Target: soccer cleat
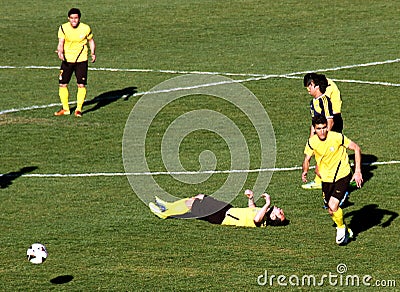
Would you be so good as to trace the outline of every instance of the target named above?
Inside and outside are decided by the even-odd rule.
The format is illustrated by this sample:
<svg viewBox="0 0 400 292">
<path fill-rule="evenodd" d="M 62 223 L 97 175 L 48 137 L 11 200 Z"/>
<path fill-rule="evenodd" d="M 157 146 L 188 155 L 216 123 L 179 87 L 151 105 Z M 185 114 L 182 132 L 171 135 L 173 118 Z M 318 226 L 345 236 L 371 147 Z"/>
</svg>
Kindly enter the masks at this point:
<svg viewBox="0 0 400 292">
<path fill-rule="evenodd" d="M 358 188 L 357 187 L 357 185 L 356 181 L 351 181 L 349 184 L 350 187 L 354 189 Z"/>
<path fill-rule="evenodd" d="M 70 112 L 71 111 L 62 109 L 54 113 L 54 116 L 57 116 L 70 115 Z"/>
<path fill-rule="evenodd" d="M 75 111 L 74 115 L 76 116 L 74 117 L 82 117 L 82 112 L 80 111 Z"/>
<path fill-rule="evenodd" d="M 152 213 L 154 214 L 158 217 L 162 219 L 166 219 L 168 217 L 162 214 L 163 213 L 161 209 L 155 204 L 151 202 L 149 203 L 149 207 Z"/>
<path fill-rule="evenodd" d="M 311 181 L 307 183 L 302 185 L 302 188 L 305 189 L 322 189 L 322 184 L 320 183 L 316 183 L 315 181 Z"/>
<path fill-rule="evenodd" d="M 167 211 L 167 206 L 166 208 L 167 202 L 163 201 L 163 200 L 156 196 L 155 197 L 155 202 L 156 204 L 161 210 L 163 213 L 166 209 Z"/>
<path fill-rule="evenodd" d="M 352 230 L 349 228 L 347 228 L 348 236 L 349 239 L 352 239 L 354 235 Z"/>
<path fill-rule="evenodd" d="M 336 243 L 339 245 L 344 245 L 348 243 L 349 239 L 353 237 L 353 233 L 350 229 L 346 227 L 340 228 L 336 227 L 337 231 L 336 238 Z"/>
<path fill-rule="evenodd" d="M 336 227 L 337 230 L 336 235 L 336 242 L 337 244 L 341 244 L 345 241 L 346 235 L 346 228 L 344 227 L 340 228 Z"/>
</svg>

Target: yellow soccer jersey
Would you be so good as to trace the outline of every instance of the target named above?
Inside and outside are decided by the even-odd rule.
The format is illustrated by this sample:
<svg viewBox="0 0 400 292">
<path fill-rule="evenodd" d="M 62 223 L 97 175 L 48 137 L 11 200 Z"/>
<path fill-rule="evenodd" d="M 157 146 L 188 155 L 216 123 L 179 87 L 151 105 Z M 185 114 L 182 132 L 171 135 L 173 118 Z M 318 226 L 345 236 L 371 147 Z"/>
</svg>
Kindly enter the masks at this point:
<svg viewBox="0 0 400 292">
<path fill-rule="evenodd" d="M 254 222 L 254 218 L 257 213 L 260 209 L 261 208 L 230 208 L 225 218 L 221 224 L 222 225 L 228 225 L 244 227 L 256 227 L 255 223 Z"/>
<path fill-rule="evenodd" d="M 64 46 L 64 56 L 66 61 L 71 63 L 87 61 L 88 59 L 88 49 L 87 44 L 88 40 L 92 39 L 93 35 L 91 30 L 89 26 L 83 23 L 79 23 L 79 25 L 74 29 L 68 21 L 59 27 L 58 34 L 58 39 L 65 39 Z"/>
<path fill-rule="evenodd" d="M 351 171 L 348 157 L 346 149 L 347 149 L 351 141 L 347 137 L 340 133 L 329 131 L 324 141 L 320 140 L 317 135 L 313 135 L 308 141 L 305 147 L 304 153 L 310 156 L 315 155 L 315 159 L 323 182 L 334 182 L 348 175 Z"/>
<path fill-rule="evenodd" d="M 326 89 L 325 95 L 326 94 L 331 100 L 333 113 L 338 114 L 336 113 L 341 113 L 341 109 L 342 103 L 340 91 L 335 83 L 331 79 L 327 78 L 327 80 L 329 85 Z"/>
</svg>

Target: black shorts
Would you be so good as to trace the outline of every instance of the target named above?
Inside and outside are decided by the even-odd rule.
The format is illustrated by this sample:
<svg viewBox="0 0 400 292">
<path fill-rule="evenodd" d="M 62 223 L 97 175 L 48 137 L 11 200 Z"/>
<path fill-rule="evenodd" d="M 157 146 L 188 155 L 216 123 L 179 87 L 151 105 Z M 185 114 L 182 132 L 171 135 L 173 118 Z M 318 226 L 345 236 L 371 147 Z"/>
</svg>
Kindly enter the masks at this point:
<svg viewBox="0 0 400 292">
<path fill-rule="evenodd" d="M 204 220 L 209 222 L 213 224 L 221 224 L 225 217 L 228 210 L 234 206 L 218 200 L 208 196 L 204 196 L 202 200 L 196 198 L 193 203 L 191 210 L 191 214 L 198 219 Z"/>
<path fill-rule="evenodd" d="M 338 113 L 333 115 L 333 122 L 334 122 L 333 126 L 331 130 L 340 133 L 342 133 L 343 129 L 343 120 L 341 114 L 342 113 Z"/>
<path fill-rule="evenodd" d="M 74 63 L 70 63 L 65 61 L 63 61 L 60 68 L 59 83 L 60 84 L 67 84 L 70 82 L 73 72 L 75 72 L 75 73 L 77 84 L 82 84 L 86 85 L 87 84 L 88 62 L 88 61 Z"/>
<path fill-rule="evenodd" d="M 331 183 L 326 182 L 322 182 L 322 188 L 324 199 L 324 203 L 327 205 L 331 197 L 338 199 L 340 203 L 345 197 L 345 195 L 348 190 L 349 184 L 353 175 L 350 172 L 346 177 L 342 178 L 335 182 Z"/>
</svg>

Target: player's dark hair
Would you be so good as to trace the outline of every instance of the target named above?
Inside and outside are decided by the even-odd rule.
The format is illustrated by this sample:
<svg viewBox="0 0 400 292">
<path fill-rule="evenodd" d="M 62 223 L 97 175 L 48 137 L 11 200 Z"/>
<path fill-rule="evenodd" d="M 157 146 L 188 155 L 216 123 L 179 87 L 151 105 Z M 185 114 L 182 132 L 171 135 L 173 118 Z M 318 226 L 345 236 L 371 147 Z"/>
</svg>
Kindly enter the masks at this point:
<svg viewBox="0 0 400 292">
<path fill-rule="evenodd" d="M 312 81 L 316 78 L 317 74 L 315 73 L 308 73 L 304 75 L 303 81 L 304 87 L 308 87 Z"/>
<path fill-rule="evenodd" d="M 75 14 L 76 14 L 80 17 L 78 18 L 81 18 L 81 13 L 79 9 L 77 8 L 71 8 L 68 13 L 68 17 L 70 17 L 70 15 Z"/>
<path fill-rule="evenodd" d="M 275 219 L 271 219 L 271 217 L 270 216 L 274 208 L 274 206 L 273 206 L 269 208 L 269 209 L 266 213 L 264 219 L 265 217 L 265 225 L 268 226 L 285 226 L 289 224 L 289 220 L 286 219 L 282 220 L 281 219 L 276 217 Z"/>
<path fill-rule="evenodd" d="M 304 75 L 303 81 L 304 87 L 308 87 L 309 86 L 311 82 L 313 82 L 315 86 L 319 86 L 320 91 L 323 93 L 327 92 L 326 91 L 326 89 L 329 85 L 326 76 L 322 74 L 312 73 L 308 73 Z"/>
<path fill-rule="evenodd" d="M 327 126 L 327 120 L 325 116 L 323 115 L 317 115 L 312 118 L 312 124 L 314 127 L 318 124 L 326 124 Z"/>
</svg>

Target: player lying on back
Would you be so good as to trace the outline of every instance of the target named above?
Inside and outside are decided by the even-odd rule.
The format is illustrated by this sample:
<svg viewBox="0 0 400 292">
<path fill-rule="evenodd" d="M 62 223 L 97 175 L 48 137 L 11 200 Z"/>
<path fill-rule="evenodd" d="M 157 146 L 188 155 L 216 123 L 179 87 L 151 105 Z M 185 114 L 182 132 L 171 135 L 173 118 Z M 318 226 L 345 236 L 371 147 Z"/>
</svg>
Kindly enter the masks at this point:
<svg viewBox="0 0 400 292">
<path fill-rule="evenodd" d="M 166 202 L 155 196 L 155 203 L 149 203 L 150 210 L 157 216 L 162 219 L 171 218 L 194 218 L 207 221 L 214 224 L 248 227 L 254 227 L 279 226 L 287 225 L 289 222 L 286 218 L 283 210 L 275 206 L 271 207 L 270 196 L 267 194 L 260 195 L 265 199 L 265 204 L 261 207 L 256 207 L 254 200 L 254 193 L 250 190 L 246 190 L 245 194 L 248 198 L 248 207 L 242 208 L 234 208 L 231 204 L 220 201 L 212 197 L 202 194 L 190 198 L 186 198 L 173 202 Z"/>
</svg>

